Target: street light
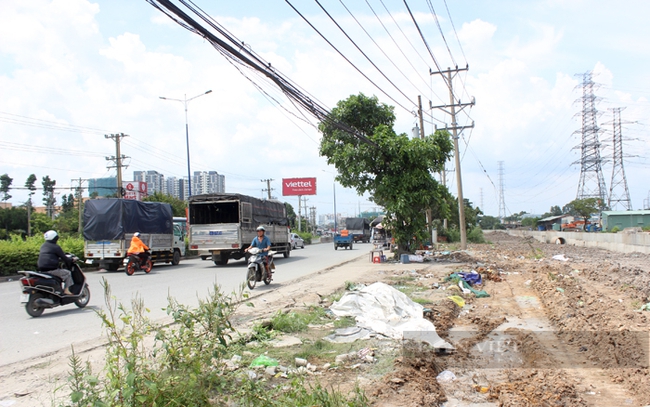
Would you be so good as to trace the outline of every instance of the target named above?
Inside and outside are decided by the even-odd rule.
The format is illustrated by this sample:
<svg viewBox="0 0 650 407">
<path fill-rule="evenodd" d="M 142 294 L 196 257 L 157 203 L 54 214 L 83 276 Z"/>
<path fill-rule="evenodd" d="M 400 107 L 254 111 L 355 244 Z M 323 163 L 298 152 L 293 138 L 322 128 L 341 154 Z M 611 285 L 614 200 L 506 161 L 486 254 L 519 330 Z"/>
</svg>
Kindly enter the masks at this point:
<svg viewBox="0 0 650 407">
<path fill-rule="evenodd" d="M 160 96 L 160 99 L 180 102 L 184 104 L 185 114 L 186 139 L 187 155 L 188 181 L 188 199 L 192 196 L 191 186 L 192 180 L 191 176 L 190 163 L 190 149 L 189 142 L 188 119 L 187 108 L 190 101 L 195 99 L 201 96 L 208 94 L 212 92 L 212 89 L 193 97 L 188 100 L 185 93 L 184 99 L 176 99 L 164 97 Z"/>
<path fill-rule="evenodd" d="M 336 234 L 337 230 L 337 221 L 336 202 L 336 198 L 335 181 L 335 177 L 333 180 L 333 188 L 334 212 L 334 234 Z M 323 170 L 322 169 L 323 172 L 328 173 L 334 175 L 333 173 Z"/>
</svg>

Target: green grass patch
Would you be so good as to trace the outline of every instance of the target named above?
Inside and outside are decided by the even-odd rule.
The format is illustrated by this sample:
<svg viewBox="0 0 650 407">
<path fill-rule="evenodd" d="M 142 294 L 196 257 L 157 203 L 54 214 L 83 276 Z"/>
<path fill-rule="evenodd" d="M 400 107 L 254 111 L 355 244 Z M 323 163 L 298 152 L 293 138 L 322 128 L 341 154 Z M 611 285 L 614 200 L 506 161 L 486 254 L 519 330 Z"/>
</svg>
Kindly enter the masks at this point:
<svg viewBox="0 0 650 407">
<path fill-rule="evenodd" d="M 270 329 L 286 333 L 304 332 L 310 324 L 322 324 L 330 321 L 323 307 L 312 307 L 307 311 L 293 311 L 286 313 L 279 311 L 272 317 L 270 324 Z"/>
<path fill-rule="evenodd" d="M 342 317 L 338 319 L 336 319 L 333 323 L 335 329 L 345 328 L 349 327 L 354 326 L 356 325 L 356 321 L 354 317 L 345 316 L 347 317 Z"/>
<path fill-rule="evenodd" d="M 416 298 L 411 298 L 412 301 L 421 305 L 429 305 L 433 304 L 433 301 L 427 298 L 415 297 Z"/>
</svg>

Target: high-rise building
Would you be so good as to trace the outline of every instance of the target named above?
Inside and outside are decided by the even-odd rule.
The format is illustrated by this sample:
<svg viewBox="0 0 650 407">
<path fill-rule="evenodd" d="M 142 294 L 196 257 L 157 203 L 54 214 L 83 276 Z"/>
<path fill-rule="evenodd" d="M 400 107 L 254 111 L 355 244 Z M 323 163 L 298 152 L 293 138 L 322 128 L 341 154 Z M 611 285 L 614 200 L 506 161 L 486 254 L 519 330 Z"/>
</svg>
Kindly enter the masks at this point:
<svg viewBox="0 0 650 407">
<path fill-rule="evenodd" d="M 225 176 L 219 174 L 215 171 L 203 172 L 199 171 L 195 171 L 193 176 L 192 185 L 192 194 L 195 195 L 213 193 L 225 193 Z"/>
<path fill-rule="evenodd" d="M 89 196 L 95 193 L 99 196 L 104 197 L 110 196 L 114 196 L 117 190 L 117 182 L 116 177 L 108 177 L 106 178 L 94 178 L 88 180 L 88 192 Z"/>
<path fill-rule="evenodd" d="M 189 193 L 189 189 L 187 177 L 180 178 L 172 177 L 167 178 L 162 174 L 152 170 L 148 171 L 133 171 L 133 181 L 147 182 L 149 195 L 155 192 L 159 192 L 173 196 L 180 199 L 187 200 Z M 192 195 L 212 193 L 225 193 L 225 176 L 219 174 L 215 171 L 195 171 L 192 177 Z"/>
</svg>

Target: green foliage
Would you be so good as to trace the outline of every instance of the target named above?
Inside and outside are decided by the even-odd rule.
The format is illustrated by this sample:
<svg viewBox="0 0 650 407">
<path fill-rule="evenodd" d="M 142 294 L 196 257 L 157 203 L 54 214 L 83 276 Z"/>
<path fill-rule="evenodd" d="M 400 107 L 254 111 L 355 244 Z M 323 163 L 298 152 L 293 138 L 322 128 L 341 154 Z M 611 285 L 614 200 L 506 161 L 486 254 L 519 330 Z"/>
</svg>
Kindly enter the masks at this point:
<svg viewBox="0 0 650 407">
<path fill-rule="evenodd" d="M 560 207 L 556 205 L 557 206 L 551 206 L 549 212 L 545 213 L 541 216 L 541 218 L 545 218 L 553 216 L 559 216 L 564 214 L 563 210 Z"/>
<path fill-rule="evenodd" d="M 143 201 L 150 202 L 158 202 L 167 203 L 172 206 L 173 216 L 180 217 L 185 217 L 186 215 L 187 202 L 171 195 L 160 193 L 162 192 L 155 192 L 143 199 Z"/>
<path fill-rule="evenodd" d="M 576 199 L 565 205 L 564 210 L 565 212 L 574 216 L 582 217 L 585 221 L 585 225 L 588 221 L 589 217 L 593 214 L 598 213 L 600 209 L 599 200 L 596 198 L 587 198 L 583 199 Z"/>
<path fill-rule="evenodd" d="M 24 240 L 16 235 L 12 236 L 11 240 L 0 240 L 0 275 L 14 275 L 17 271 L 24 270 L 35 270 L 37 266 L 38 255 L 40 248 L 44 241 L 43 236 L 40 234 L 33 237 L 28 237 Z M 78 258 L 83 258 L 84 251 L 83 240 L 76 238 L 67 238 L 63 237 L 58 242 L 64 252 L 69 252 L 75 254 Z"/>
<path fill-rule="evenodd" d="M 541 218 L 535 217 L 526 217 L 528 218 L 524 218 L 521 222 L 521 225 L 525 227 L 534 227 Z"/>
<path fill-rule="evenodd" d="M 47 175 L 42 178 L 43 196 L 43 202 L 46 207 L 47 212 L 48 216 L 53 217 L 54 206 L 56 205 L 56 198 L 54 194 L 54 188 L 56 184 L 55 180 L 50 179 L 49 175 Z"/>
<path fill-rule="evenodd" d="M 481 228 L 477 226 L 474 227 L 468 231 L 467 235 L 467 239 L 469 242 L 476 243 L 485 243 L 483 232 Z"/>
<path fill-rule="evenodd" d="M 315 323 L 325 318 L 325 310 L 319 307 L 312 307 L 309 312 L 295 312 L 293 311 L 286 313 L 279 311 L 275 313 L 271 320 L 270 328 L 274 330 L 286 333 L 292 333 L 305 331 L 309 324 Z"/>
<path fill-rule="evenodd" d="M 2 193 L 2 197 L 1 200 L 3 201 L 7 201 L 13 196 L 9 194 L 9 191 L 13 180 L 13 178 L 9 177 L 9 175 L 5 173 L 5 174 L 1 175 L 0 178 L 0 193 Z"/>
<path fill-rule="evenodd" d="M 10 234 L 15 233 L 25 233 L 27 230 L 27 213 L 26 208 L 20 207 L 12 207 L 8 208 L 0 208 L 0 228 L 2 229 L 0 232 L 0 238 L 8 239 Z"/>
<path fill-rule="evenodd" d="M 358 386 L 348 395 L 323 387 L 317 383 L 308 384 L 299 376 L 282 386 L 270 386 L 265 379 L 251 380 L 243 370 L 232 372 L 224 368 L 224 361 L 239 344 L 231 343 L 230 336 L 233 331 L 230 320 L 241 298 L 237 295 L 225 296 L 220 293 L 218 286 L 195 308 L 186 307 L 170 298 L 167 312 L 174 319 L 171 325 L 156 324 L 147 318 L 147 310 L 141 300 L 135 298 L 129 308 L 115 303 L 108 284 L 103 280 L 106 309 L 98 311 L 109 339 L 106 351 L 106 363 L 99 375 L 91 371 L 89 364 L 84 365 L 74 352 L 70 359 L 70 401 L 66 406 L 76 407 L 87 406 L 174 406 L 201 407 L 229 405 L 248 406 L 324 406 L 339 407 L 368 405 L 368 399 Z M 312 349 L 326 349 L 328 344 L 317 340 Z M 146 339 L 154 337 L 153 350 L 146 346 Z"/>
<path fill-rule="evenodd" d="M 312 240 L 313 236 L 310 232 L 301 232 L 295 231 L 296 235 L 297 234 L 304 240 L 305 244 L 312 244 Z"/>
<path fill-rule="evenodd" d="M 431 208 L 440 213 L 447 209 L 444 199 L 448 194 L 447 189 L 436 181 L 432 174 L 441 171 L 452 150 L 452 145 L 448 131 L 439 131 L 422 139 L 411 139 L 405 134 L 396 134 L 393 128 L 395 118 L 393 107 L 379 103 L 377 98 L 358 94 L 338 102 L 331 114 L 331 120 L 321 122 L 319 127 L 323 135 L 320 146 L 320 155 L 327 157 L 327 163 L 335 166 L 338 172 L 336 180 L 345 187 L 354 188 L 358 194 L 370 193 L 374 201 L 386 209 L 385 223 L 392 233 L 400 250 L 409 251 L 427 238 L 425 210 Z M 334 123 L 344 123 L 370 140 L 369 144 L 350 134 L 339 129 Z"/>
<path fill-rule="evenodd" d="M 285 206 L 287 218 L 288 218 L 290 227 L 293 229 L 297 228 L 297 215 L 294 210 L 293 206 L 290 203 L 286 202 L 284 204 Z"/>
<path fill-rule="evenodd" d="M 505 229 L 505 228 L 501 223 L 500 219 L 496 217 L 490 216 L 483 216 L 478 220 L 480 227 L 484 230 L 501 229 Z"/>
<path fill-rule="evenodd" d="M 615 227 L 611 229 L 611 233 L 616 233 L 620 231 L 621 230 L 619 226 L 613 226 Z"/>
</svg>

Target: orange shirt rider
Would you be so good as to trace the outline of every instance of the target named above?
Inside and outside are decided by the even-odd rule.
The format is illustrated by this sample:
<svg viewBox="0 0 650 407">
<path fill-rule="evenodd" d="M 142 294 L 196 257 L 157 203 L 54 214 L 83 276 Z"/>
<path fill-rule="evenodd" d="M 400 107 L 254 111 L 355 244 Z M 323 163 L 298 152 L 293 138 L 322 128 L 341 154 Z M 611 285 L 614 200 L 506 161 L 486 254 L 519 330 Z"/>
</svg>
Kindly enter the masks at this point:
<svg viewBox="0 0 650 407">
<path fill-rule="evenodd" d="M 128 255 L 135 254 L 139 254 L 149 250 L 149 247 L 145 245 L 139 237 L 141 233 L 137 232 L 135 232 L 131 240 L 130 246 L 127 252 Z"/>
</svg>

